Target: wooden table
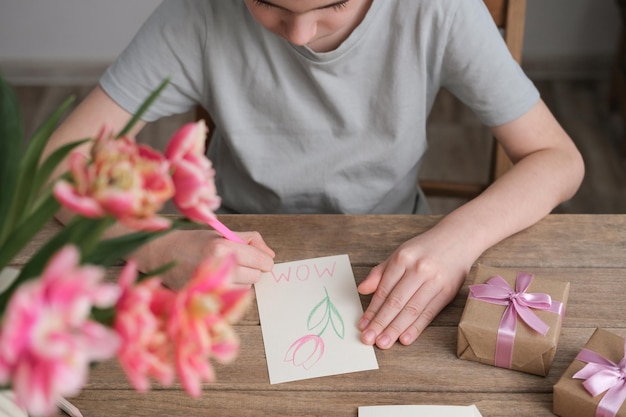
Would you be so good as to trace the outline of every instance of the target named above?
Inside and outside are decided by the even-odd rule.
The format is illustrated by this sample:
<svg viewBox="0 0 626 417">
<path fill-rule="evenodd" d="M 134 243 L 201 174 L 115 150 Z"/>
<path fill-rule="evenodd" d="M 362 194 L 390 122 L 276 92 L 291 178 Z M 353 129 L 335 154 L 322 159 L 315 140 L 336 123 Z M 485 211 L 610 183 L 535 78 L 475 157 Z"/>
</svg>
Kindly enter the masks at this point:
<svg viewBox="0 0 626 417">
<path fill-rule="evenodd" d="M 92 371 L 89 382 L 81 394 L 71 400 L 87 417 L 140 416 L 218 416 L 223 417 L 272 416 L 312 416 L 357 417 L 357 406 L 389 404 L 430 404 L 477 405 L 483 416 L 552 416 L 552 387 L 596 328 L 602 327 L 626 336 L 626 215 L 550 215 L 538 224 L 506 240 L 485 252 L 478 261 L 495 266 L 519 268 L 547 277 L 571 282 L 571 293 L 556 356 L 548 376 L 542 377 L 462 360 L 456 357 L 457 326 L 468 293 L 466 284 L 457 296 L 412 346 L 397 345 L 387 351 L 375 349 L 380 369 L 274 385 L 269 384 L 258 314 L 255 304 L 237 327 L 242 342 L 240 355 L 234 364 L 216 367 L 218 382 L 205 386 L 202 397 L 197 400 L 190 398 L 177 386 L 166 389 L 156 387 L 148 394 L 138 394 L 131 389 L 119 367 L 114 361 L 98 364 Z M 234 230 L 259 230 L 275 250 L 279 262 L 346 253 L 350 256 L 356 279 L 359 283 L 374 265 L 385 259 L 396 246 L 407 239 L 432 227 L 440 218 L 433 216 L 395 216 L 288 215 L 260 216 L 222 216 L 222 221 Z M 25 251 L 17 260 L 23 263 L 30 251 Z M 45 229 L 40 236 L 46 237 L 53 230 Z M 362 300 L 364 308 L 370 299 L 365 296 Z"/>
</svg>

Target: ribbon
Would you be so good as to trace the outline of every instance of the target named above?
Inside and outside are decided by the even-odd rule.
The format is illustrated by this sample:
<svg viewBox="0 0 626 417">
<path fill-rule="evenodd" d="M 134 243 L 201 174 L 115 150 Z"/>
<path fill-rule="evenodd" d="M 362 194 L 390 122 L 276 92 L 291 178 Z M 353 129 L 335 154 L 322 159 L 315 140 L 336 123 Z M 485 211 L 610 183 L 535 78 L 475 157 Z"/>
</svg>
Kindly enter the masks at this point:
<svg viewBox="0 0 626 417">
<path fill-rule="evenodd" d="M 512 362 L 512 356 L 518 316 L 532 329 L 545 336 L 550 327 L 540 319 L 531 309 L 545 310 L 562 315 L 563 311 L 563 303 L 552 300 L 549 294 L 541 293 L 525 293 L 533 278 L 532 274 L 518 271 L 516 279 L 516 290 L 512 289 L 508 283 L 500 276 L 491 277 L 485 284 L 470 285 L 470 298 L 494 304 L 506 306 L 498 330 L 495 355 L 495 365 L 499 367 L 511 368 Z"/>
<path fill-rule="evenodd" d="M 582 349 L 575 359 L 588 363 L 579 371 L 572 378 L 580 379 L 584 379 L 583 385 L 586 390 L 594 397 L 606 391 L 605 395 L 600 401 L 596 410 L 596 417 L 615 417 L 620 407 L 626 399 L 626 358 L 623 357 L 618 364 L 616 364 L 597 353 L 587 349 Z M 624 350 L 626 357 L 626 340 Z"/>
</svg>

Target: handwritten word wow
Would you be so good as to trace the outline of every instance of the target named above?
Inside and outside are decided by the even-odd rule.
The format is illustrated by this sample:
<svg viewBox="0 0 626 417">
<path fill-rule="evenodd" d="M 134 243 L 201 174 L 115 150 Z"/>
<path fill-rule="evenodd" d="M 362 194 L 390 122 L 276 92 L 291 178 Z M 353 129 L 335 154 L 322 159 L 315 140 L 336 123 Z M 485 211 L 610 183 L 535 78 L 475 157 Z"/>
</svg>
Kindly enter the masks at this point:
<svg viewBox="0 0 626 417">
<path fill-rule="evenodd" d="M 271 274 L 274 280 L 277 284 L 284 283 L 288 283 L 293 280 L 304 281 L 311 279 L 320 279 L 326 277 L 330 278 L 334 277 L 336 262 L 333 262 L 332 265 L 321 263 L 311 262 L 313 263 L 306 263 L 295 266 L 290 266 L 285 269 L 281 269 L 272 271 Z"/>
</svg>

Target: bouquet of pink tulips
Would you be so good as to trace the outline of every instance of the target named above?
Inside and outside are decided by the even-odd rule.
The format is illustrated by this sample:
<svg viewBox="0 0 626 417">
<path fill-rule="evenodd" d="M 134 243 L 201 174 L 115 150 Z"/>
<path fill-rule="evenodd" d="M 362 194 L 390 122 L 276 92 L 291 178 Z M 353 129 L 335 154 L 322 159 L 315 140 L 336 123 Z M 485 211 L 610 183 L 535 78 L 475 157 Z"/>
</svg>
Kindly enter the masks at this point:
<svg viewBox="0 0 626 417">
<path fill-rule="evenodd" d="M 76 396 L 87 380 L 90 367 L 95 362 L 117 358 L 131 383 L 139 391 L 149 390 L 152 380 L 168 386 L 177 379 L 191 396 L 201 395 L 201 383 L 215 380 L 211 359 L 227 364 L 237 355 L 239 343 L 231 325 L 243 314 L 250 302 L 250 290 L 231 286 L 230 275 L 234 269 L 234 258 L 208 259 L 199 265 L 186 287 L 175 293 L 162 285 L 157 271 L 140 275 L 132 258 L 126 262 L 116 283 L 104 281 L 105 268 L 115 264 L 147 242 L 191 221 L 207 223 L 215 219 L 214 210 L 221 204 L 213 183 L 214 171 L 203 151 L 207 129 L 204 122 L 186 124 L 174 135 L 164 154 L 137 142 L 126 134 L 168 83 L 166 79 L 151 95 L 125 128 L 117 134 L 104 127 L 96 138 L 83 139 L 59 149 L 41 161 L 46 141 L 72 102 L 69 98 L 34 134 L 24 152 L 21 148 L 22 132 L 17 100 L 10 86 L 0 77 L 0 271 L 9 266 L 12 260 L 62 206 L 74 212 L 74 218 L 34 254 L 10 283 L 0 283 L 6 288 L 0 295 L 0 385 L 13 390 L 17 403 L 31 415 L 48 415 L 55 412 L 57 398 Z M 164 203 L 172 199 L 186 219 L 174 221 L 158 215 Z M 114 238 L 105 238 L 105 231 L 117 221 L 132 229 L 133 233 Z M 69 163 L 69 172 L 50 182 L 50 176 L 65 157 Z M 87 141 L 93 141 L 89 159 L 74 149 Z"/>
</svg>

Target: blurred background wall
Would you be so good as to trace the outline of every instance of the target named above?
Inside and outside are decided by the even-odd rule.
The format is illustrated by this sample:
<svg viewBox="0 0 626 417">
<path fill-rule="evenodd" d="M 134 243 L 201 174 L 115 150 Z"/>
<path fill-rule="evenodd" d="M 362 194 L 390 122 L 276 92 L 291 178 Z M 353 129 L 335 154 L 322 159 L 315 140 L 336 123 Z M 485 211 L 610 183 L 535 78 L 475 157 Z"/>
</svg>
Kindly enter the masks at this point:
<svg viewBox="0 0 626 417">
<path fill-rule="evenodd" d="M 93 83 L 105 67 L 118 55 L 153 9 L 159 4 L 158 0 L 0 0 L 0 70 L 12 82 L 24 85 Z M 614 0 L 528 0 L 523 65 L 533 79 L 608 76 L 620 29 L 620 18 Z"/>
</svg>

